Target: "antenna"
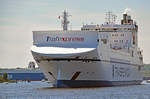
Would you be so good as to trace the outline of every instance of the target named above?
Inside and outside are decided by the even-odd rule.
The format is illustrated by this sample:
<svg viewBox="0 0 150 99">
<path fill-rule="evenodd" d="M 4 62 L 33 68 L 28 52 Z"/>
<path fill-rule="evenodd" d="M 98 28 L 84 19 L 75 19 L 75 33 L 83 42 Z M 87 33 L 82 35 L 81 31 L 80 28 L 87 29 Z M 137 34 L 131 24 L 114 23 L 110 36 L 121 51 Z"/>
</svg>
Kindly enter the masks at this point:
<svg viewBox="0 0 150 99">
<path fill-rule="evenodd" d="M 113 14 L 112 17 L 112 23 L 115 24 L 116 22 L 117 15 Z"/>
<path fill-rule="evenodd" d="M 109 12 L 106 13 L 105 22 L 107 24 L 115 24 L 117 16 L 115 14 L 111 14 L 113 13 L 109 11 Z"/>
<path fill-rule="evenodd" d="M 61 16 L 62 18 L 61 23 L 63 27 L 63 30 L 66 31 L 68 30 L 68 25 L 70 22 L 69 20 L 68 22 L 68 17 L 72 15 L 68 15 L 68 13 L 65 9 L 63 13 Z M 60 15 L 59 18 L 60 20 Z"/>
</svg>

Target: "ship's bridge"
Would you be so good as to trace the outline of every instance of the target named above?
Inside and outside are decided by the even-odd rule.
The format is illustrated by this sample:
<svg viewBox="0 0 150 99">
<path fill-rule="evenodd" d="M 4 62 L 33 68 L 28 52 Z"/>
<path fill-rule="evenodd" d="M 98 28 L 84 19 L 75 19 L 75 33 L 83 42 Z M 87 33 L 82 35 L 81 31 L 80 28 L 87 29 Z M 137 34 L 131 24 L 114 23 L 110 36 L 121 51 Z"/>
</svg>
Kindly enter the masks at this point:
<svg viewBox="0 0 150 99">
<path fill-rule="evenodd" d="M 129 31 L 136 30 L 136 25 L 132 24 L 124 25 L 126 24 L 109 24 L 95 25 L 91 25 L 85 24 L 87 25 L 83 25 L 81 29 L 83 31 Z"/>
<path fill-rule="evenodd" d="M 109 12 L 109 17 L 105 19 L 108 19 L 108 21 L 101 25 L 89 25 L 87 24 L 82 26 L 81 30 L 84 31 L 99 31 L 99 36 L 100 34 L 101 41 L 105 41 L 105 45 L 107 41 L 108 43 L 109 41 L 110 47 L 110 48 L 119 50 L 117 49 L 121 50 L 122 49 L 127 51 L 128 53 L 130 48 L 137 48 L 137 35 L 138 27 L 135 22 L 131 19 L 131 16 L 127 14 L 123 14 L 123 19 L 121 20 L 121 24 L 116 24 L 115 22 L 111 22 L 111 19 L 108 18 L 112 17 Z"/>
</svg>

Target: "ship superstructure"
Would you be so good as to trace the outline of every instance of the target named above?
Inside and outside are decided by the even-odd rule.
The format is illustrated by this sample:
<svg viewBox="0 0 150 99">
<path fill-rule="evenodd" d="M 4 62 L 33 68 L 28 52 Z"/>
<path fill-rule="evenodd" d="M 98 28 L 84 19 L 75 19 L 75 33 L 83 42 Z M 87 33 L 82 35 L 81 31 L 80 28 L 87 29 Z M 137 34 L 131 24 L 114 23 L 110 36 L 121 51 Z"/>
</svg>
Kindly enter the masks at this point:
<svg viewBox="0 0 150 99">
<path fill-rule="evenodd" d="M 104 86 L 123 85 L 134 84 L 138 84 L 142 81 L 142 77 L 140 73 L 140 68 L 143 64 L 143 60 L 141 52 L 138 47 L 137 36 L 138 27 L 136 23 L 132 20 L 130 15 L 126 14 L 128 13 L 123 14 L 123 19 L 121 20 L 121 24 L 115 24 L 115 15 L 111 15 L 109 11 L 109 18 L 107 18 L 108 21 L 101 25 L 83 25 L 81 29 L 77 31 L 71 30 L 67 30 L 67 25 L 69 21 L 68 20 L 67 19 L 68 15 L 65 15 L 66 11 L 64 11 L 63 19 L 68 21 L 63 21 L 63 31 L 33 31 L 33 45 L 31 50 L 35 60 L 42 70 L 47 78 L 54 83 L 54 86 L 59 87 L 85 87 Z M 110 14 L 113 18 L 111 20 Z"/>
</svg>

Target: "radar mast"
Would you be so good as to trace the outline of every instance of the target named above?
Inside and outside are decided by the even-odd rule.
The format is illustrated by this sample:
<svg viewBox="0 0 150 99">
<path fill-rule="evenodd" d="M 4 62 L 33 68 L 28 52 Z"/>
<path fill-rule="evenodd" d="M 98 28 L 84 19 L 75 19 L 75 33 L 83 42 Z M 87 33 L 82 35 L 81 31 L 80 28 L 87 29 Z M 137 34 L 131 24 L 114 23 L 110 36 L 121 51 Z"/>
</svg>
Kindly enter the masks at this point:
<svg viewBox="0 0 150 99">
<path fill-rule="evenodd" d="M 105 23 L 108 24 L 115 24 L 116 20 L 116 16 L 117 17 L 115 14 L 111 14 L 113 13 L 109 11 L 109 12 L 106 13 L 106 16 L 105 21 L 106 19 Z"/>
<path fill-rule="evenodd" d="M 72 16 L 67 14 L 69 13 L 65 10 L 64 11 L 62 17 L 61 15 L 62 18 L 61 23 L 63 27 L 63 30 L 66 31 L 68 30 L 68 25 L 70 22 L 68 19 L 69 16 Z"/>
</svg>

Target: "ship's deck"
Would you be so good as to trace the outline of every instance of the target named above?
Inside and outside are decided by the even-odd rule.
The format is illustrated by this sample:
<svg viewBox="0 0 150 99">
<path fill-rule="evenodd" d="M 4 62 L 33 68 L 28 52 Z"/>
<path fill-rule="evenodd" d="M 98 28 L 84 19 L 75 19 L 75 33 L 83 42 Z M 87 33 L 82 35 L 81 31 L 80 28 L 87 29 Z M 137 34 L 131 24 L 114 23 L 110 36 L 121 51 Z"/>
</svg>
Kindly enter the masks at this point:
<svg viewBox="0 0 150 99">
<path fill-rule="evenodd" d="M 89 52 L 97 48 L 71 48 L 57 47 L 42 47 L 32 46 L 32 48 L 31 48 L 33 52 L 44 54 L 75 54 L 80 53 Z"/>
</svg>

